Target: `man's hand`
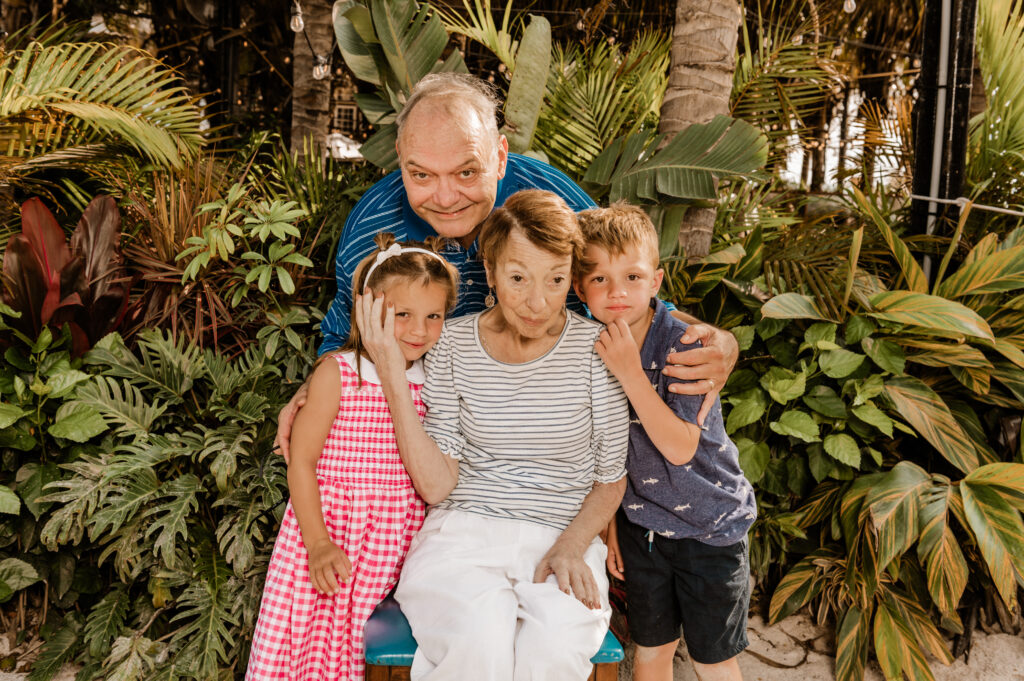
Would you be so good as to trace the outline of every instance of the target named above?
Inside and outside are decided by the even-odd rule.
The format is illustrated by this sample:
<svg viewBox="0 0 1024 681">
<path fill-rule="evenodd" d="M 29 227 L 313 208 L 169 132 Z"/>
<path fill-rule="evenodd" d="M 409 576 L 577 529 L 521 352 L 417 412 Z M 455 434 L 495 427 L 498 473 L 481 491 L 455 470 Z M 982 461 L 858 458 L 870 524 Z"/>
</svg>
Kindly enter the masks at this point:
<svg viewBox="0 0 1024 681">
<path fill-rule="evenodd" d="M 317 592 L 333 596 L 339 592 L 339 580 L 343 582 L 347 581 L 351 572 L 351 563 L 344 551 L 329 539 L 322 539 L 308 549 L 308 563 L 311 580 Z"/>
<path fill-rule="evenodd" d="M 304 382 L 299 388 L 288 403 L 281 409 L 278 419 L 278 427 L 274 442 L 276 451 L 284 457 L 286 464 L 290 461 L 290 443 L 292 427 L 297 413 L 301 407 L 306 404 L 308 392 L 308 382 Z"/>
<path fill-rule="evenodd" d="M 725 384 L 738 358 L 738 345 L 734 336 L 730 333 L 707 324 L 694 324 L 688 328 L 679 341 L 684 344 L 691 344 L 700 341 L 703 347 L 693 349 L 668 355 L 664 373 L 676 379 L 694 381 L 690 383 L 674 383 L 669 386 L 670 392 L 692 395 L 706 394 L 697 418 L 698 424 L 702 426 L 718 395 Z"/>
<path fill-rule="evenodd" d="M 601 598 L 600 591 L 591 570 L 583 558 L 586 547 L 568 546 L 568 542 L 560 538 L 543 557 L 536 568 L 533 581 L 537 583 L 544 583 L 551 574 L 556 577 L 559 589 L 566 594 L 574 596 L 588 608 L 597 609 L 601 607 Z"/>
</svg>

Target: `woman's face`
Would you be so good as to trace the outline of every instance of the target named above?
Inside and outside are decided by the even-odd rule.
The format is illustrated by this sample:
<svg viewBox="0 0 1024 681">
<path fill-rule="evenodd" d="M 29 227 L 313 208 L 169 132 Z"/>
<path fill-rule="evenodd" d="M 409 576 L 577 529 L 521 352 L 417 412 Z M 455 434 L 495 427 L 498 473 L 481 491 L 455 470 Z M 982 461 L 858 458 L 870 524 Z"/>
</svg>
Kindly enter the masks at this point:
<svg viewBox="0 0 1024 681">
<path fill-rule="evenodd" d="M 531 243 L 520 229 L 513 229 L 502 252 L 493 266 L 486 266 L 488 282 L 495 290 L 499 311 L 511 329 L 524 338 L 534 339 L 559 331 L 564 323 L 562 313 L 571 281 L 572 255 L 556 255 Z"/>
</svg>

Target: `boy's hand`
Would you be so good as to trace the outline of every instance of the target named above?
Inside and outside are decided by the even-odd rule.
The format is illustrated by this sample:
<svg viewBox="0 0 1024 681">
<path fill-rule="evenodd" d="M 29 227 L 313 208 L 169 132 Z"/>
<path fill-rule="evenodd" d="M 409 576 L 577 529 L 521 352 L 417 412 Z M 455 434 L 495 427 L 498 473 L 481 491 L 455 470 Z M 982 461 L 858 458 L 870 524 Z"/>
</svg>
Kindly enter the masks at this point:
<svg viewBox="0 0 1024 681">
<path fill-rule="evenodd" d="M 617 539 L 617 530 L 615 517 L 613 517 L 607 529 L 607 536 L 606 541 L 608 552 L 606 564 L 609 573 L 617 579 L 624 580 L 624 566 L 621 553 Z"/>
<path fill-rule="evenodd" d="M 609 371 L 622 383 L 626 383 L 627 379 L 635 378 L 640 374 L 646 382 L 646 377 L 643 373 L 639 351 L 628 325 L 620 318 L 610 323 L 601 334 L 595 345 L 595 350 L 604 362 Z"/>
<path fill-rule="evenodd" d="M 308 549 L 308 561 L 311 580 L 317 592 L 333 596 L 339 592 L 339 580 L 343 582 L 347 581 L 351 572 L 351 564 L 345 552 L 329 539 L 324 539 L 317 542 Z"/>
</svg>

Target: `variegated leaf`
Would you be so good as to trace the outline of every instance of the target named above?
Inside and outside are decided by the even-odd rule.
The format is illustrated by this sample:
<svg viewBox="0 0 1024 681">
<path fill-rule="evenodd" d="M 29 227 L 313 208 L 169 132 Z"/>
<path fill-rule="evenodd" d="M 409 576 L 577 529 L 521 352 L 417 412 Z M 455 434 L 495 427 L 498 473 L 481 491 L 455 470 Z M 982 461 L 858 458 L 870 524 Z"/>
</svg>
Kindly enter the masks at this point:
<svg viewBox="0 0 1024 681">
<path fill-rule="evenodd" d="M 874 623 L 874 637 L 876 657 L 888 681 L 902 681 L 904 672 L 911 681 L 935 681 L 923 652 L 916 643 L 913 632 L 905 621 L 886 604 L 882 603 L 876 609 Z"/>
<path fill-rule="evenodd" d="M 811 297 L 796 293 L 784 293 L 774 297 L 763 305 L 761 309 L 762 316 L 766 317 L 784 319 L 813 319 L 821 321 L 834 321 L 821 312 Z"/>
<path fill-rule="evenodd" d="M 849 609 L 842 615 L 836 638 L 836 658 L 835 675 L 836 681 L 862 681 L 867 658 L 872 609 L 862 609 L 855 606 Z"/>
<path fill-rule="evenodd" d="M 956 380 L 970 390 L 978 395 L 987 395 L 991 387 L 991 375 L 986 371 L 969 367 L 955 366 L 949 366 L 950 372 Z"/>
<path fill-rule="evenodd" d="M 998 251 L 984 258 L 963 265 L 953 274 L 945 279 L 938 288 L 937 294 L 953 299 L 965 295 L 974 295 L 1007 291 L 1024 288 L 1024 245 L 1009 249 Z"/>
<path fill-rule="evenodd" d="M 1008 362 L 996 362 L 991 372 L 992 377 L 997 380 L 1012 393 L 1015 398 L 1022 403 L 1024 403 L 1024 370 Z"/>
<path fill-rule="evenodd" d="M 867 495 L 865 501 L 877 532 L 878 569 L 883 570 L 897 557 L 907 551 L 918 537 L 918 518 L 919 496 L 931 483 L 928 473 L 915 464 L 908 462 L 900 462 L 885 475 L 879 484 L 875 485 Z"/>
<path fill-rule="evenodd" d="M 797 512 L 797 523 L 801 528 L 805 529 L 822 522 L 831 517 L 838 509 L 844 488 L 837 480 L 825 480 L 818 485 Z"/>
<path fill-rule="evenodd" d="M 831 555 L 830 549 L 823 548 L 810 553 L 802 559 L 783 577 L 772 596 L 769 608 L 769 622 L 775 623 L 797 611 L 820 593 L 825 582 L 815 564 L 816 559 Z"/>
<path fill-rule="evenodd" d="M 913 257 L 905 244 L 893 232 L 873 202 L 867 199 L 859 189 L 853 188 L 854 198 L 861 211 L 867 215 L 876 226 L 895 257 L 903 275 L 906 280 L 908 290 L 925 294 L 928 290 L 928 281 L 919 265 Z"/>
<path fill-rule="evenodd" d="M 978 467 L 978 453 L 967 435 L 938 394 L 920 380 L 909 376 L 891 378 L 886 382 L 885 391 L 890 400 L 895 404 L 897 412 L 923 437 L 951 463 L 966 474 Z"/>
<path fill-rule="evenodd" d="M 1018 367 L 1024 369 L 1024 352 L 1010 341 L 1002 338 L 995 338 L 993 344 L 993 348 Z"/>
<path fill-rule="evenodd" d="M 907 360 L 930 366 L 942 367 L 951 365 L 986 369 L 991 369 L 992 365 L 980 350 L 970 345 L 962 343 L 949 343 L 910 337 L 895 337 L 895 341 L 904 347 L 920 350 L 921 352 L 906 355 Z"/>
<path fill-rule="evenodd" d="M 1021 521 L 1020 513 L 1003 498 L 996 489 L 984 483 L 974 483 L 968 475 L 961 484 L 961 493 L 969 526 L 974 534 L 993 581 L 1006 607 L 1012 612 L 1017 611 L 1017 583 L 1024 575 L 1024 525 Z"/>
<path fill-rule="evenodd" d="M 946 665 L 953 663 L 953 658 L 942 636 L 921 604 L 908 595 L 894 590 L 885 591 L 884 600 L 901 621 L 905 623 L 914 635 L 913 639 L 919 646 Z"/>
<path fill-rule="evenodd" d="M 994 339 L 993 333 L 987 322 L 974 311 L 963 305 L 939 296 L 905 291 L 887 291 L 871 297 L 870 302 L 874 310 L 869 316 L 902 324 L 946 331 L 951 330 L 990 340 Z"/>
<path fill-rule="evenodd" d="M 1024 464 L 1016 463 L 998 462 L 980 467 L 964 479 L 974 484 L 984 484 L 995 491 L 1012 506 L 1018 510 L 1024 512 Z"/>
</svg>

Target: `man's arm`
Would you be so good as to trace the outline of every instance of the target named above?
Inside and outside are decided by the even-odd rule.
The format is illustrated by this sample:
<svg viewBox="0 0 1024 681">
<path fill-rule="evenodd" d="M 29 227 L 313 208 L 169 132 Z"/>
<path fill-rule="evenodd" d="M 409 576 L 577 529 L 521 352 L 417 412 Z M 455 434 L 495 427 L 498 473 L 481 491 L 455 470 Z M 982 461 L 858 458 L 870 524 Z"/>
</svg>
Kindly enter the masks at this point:
<svg viewBox="0 0 1024 681">
<path fill-rule="evenodd" d="M 738 358 L 739 350 L 737 341 L 731 333 L 700 321 L 690 315 L 677 310 L 670 313 L 675 317 L 691 325 L 679 340 L 682 345 L 700 342 L 702 347 L 669 354 L 664 372 L 667 376 L 689 382 L 683 383 L 674 383 L 668 387 L 671 392 L 690 395 L 704 394 L 705 398 L 697 417 L 698 424 L 702 425 L 730 374 Z"/>
</svg>

